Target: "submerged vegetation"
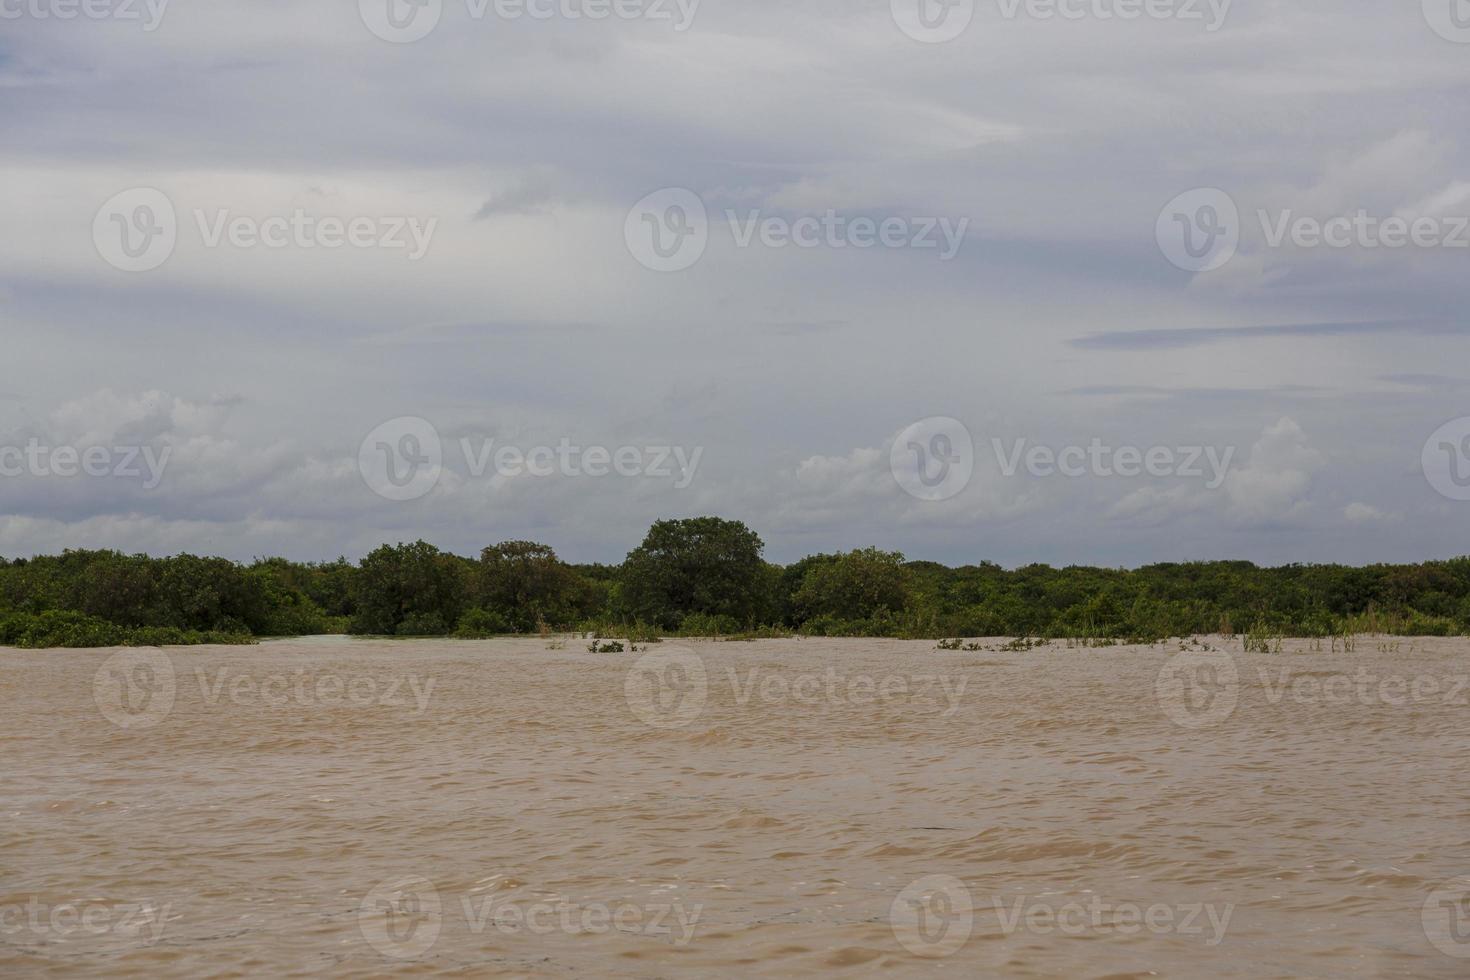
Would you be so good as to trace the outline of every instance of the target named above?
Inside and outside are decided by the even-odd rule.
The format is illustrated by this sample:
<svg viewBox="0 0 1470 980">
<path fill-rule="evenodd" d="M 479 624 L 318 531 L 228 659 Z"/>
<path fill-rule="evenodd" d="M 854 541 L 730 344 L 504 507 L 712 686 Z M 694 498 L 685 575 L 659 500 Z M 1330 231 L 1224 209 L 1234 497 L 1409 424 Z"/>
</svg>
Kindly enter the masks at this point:
<svg viewBox="0 0 1470 980">
<path fill-rule="evenodd" d="M 760 536 L 740 522 L 707 517 L 657 522 L 620 566 L 567 564 L 544 544 L 510 541 L 485 548 L 476 559 L 450 554 L 422 541 L 379 547 L 360 562 L 299 563 L 271 557 L 247 564 L 188 555 L 158 558 L 107 551 L 80 551 L 0 562 L 0 645 L 36 647 L 248 642 L 259 637 L 333 633 L 474 638 L 575 630 L 643 645 L 669 635 L 746 639 L 794 634 L 939 639 L 957 637 L 1048 637 L 1097 643 L 1153 641 L 1172 636 L 1242 632 L 1250 649 L 1279 649 L 1282 637 L 1313 637 L 1349 649 L 1358 634 L 1470 635 L 1470 557 L 1415 565 L 1261 567 L 1237 561 L 1161 564 L 1130 570 L 1032 565 L 1010 571 L 990 562 L 951 568 L 872 548 L 812 556 L 782 567 L 765 561 Z"/>
<path fill-rule="evenodd" d="M 242 632 L 186 630 L 167 626 L 127 627 L 76 611 L 48 610 L 41 613 L 11 613 L 0 617 L 0 645 L 25 648 L 143 646 L 215 644 L 249 644 L 257 641 L 251 634 Z"/>
</svg>

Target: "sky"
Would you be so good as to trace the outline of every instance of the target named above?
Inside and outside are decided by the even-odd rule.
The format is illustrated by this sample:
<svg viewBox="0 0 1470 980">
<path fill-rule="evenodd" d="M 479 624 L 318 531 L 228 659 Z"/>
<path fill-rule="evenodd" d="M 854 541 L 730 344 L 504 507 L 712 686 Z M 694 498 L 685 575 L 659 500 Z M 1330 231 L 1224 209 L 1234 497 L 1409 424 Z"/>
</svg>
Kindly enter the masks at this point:
<svg viewBox="0 0 1470 980">
<path fill-rule="evenodd" d="M 0 0 L 0 556 L 85 547 L 325 560 L 419 537 L 464 555 L 509 538 L 545 541 L 569 561 L 620 561 L 654 520 L 712 514 L 747 522 L 775 561 L 872 545 L 943 563 L 1136 565 L 1227 557 L 1264 563 L 1418 561 L 1470 553 L 1470 2 L 1462 0 L 364 0 Z"/>
</svg>

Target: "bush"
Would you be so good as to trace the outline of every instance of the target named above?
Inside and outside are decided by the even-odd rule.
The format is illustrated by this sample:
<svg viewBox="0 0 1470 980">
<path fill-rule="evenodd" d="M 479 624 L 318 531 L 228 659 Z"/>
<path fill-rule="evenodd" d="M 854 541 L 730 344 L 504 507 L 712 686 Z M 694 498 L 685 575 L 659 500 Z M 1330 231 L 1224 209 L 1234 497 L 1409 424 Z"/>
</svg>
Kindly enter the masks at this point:
<svg viewBox="0 0 1470 980">
<path fill-rule="evenodd" d="M 402 637 L 430 637 L 447 635 L 450 631 L 442 616 L 436 612 L 412 613 L 405 617 L 397 626 L 395 635 Z"/>
<path fill-rule="evenodd" d="M 473 608 L 466 612 L 460 619 L 454 634 L 457 638 L 472 639 L 483 639 L 512 632 L 509 623 L 499 613 L 481 608 Z"/>
<path fill-rule="evenodd" d="M 741 624 L 733 616 L 702 613 L 694 613 L 685 617 L 680 625 L 679 633 L 683 636 L 694 637 L 712 637 L 732 634 L 741 630 Z M 648 639 L 645 635 L 631 637 L 635 639 Z"/>
<path fill-rule="evenodd" d="M 12 613 L 0 620 L 0 645 L 28 648 L 89 648 L 119 646 L 149 646 L 215 644 L 248 644 L 256 641 L 248 633 L 184 630 L 174 627 L 123 627 L 83 613 L 71 611 L 50 610 L 39 614 Z"/>
<path fill-rule="evenodd" d="M 792 600 L 793 607 L 803 616 L 855 622 L 903 611 L 910 603 L 909 579 L 902 554 L 868 548 L 831 556 L 817 556 L 818 560 L 805 574 Z"/>
<path fill-rule="evenodd" d="M 1451 636 L 1456 635 L 1460 632 L 1457 623 L 1450 617 L 1427 616 L 1416 612 L 1408 617 L 1397 632 L 1405 636 Z"/>
</svg>

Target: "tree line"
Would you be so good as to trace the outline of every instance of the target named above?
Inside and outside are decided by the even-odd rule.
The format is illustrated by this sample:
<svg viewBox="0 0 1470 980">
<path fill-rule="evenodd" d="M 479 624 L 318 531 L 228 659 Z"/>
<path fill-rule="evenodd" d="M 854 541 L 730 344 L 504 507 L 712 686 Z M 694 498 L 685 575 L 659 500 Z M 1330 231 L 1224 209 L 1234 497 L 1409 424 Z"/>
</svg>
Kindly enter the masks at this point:
<svg viewBox="0 0 1470 980">
<path fill-rule="evenodd" d="M 785 566 L 768 563 L 761 538 L 742 522 L 705 517 L 656 522 L 620 566 L 567 564 L 547 545 L 513 540 L 487 547 L 473 559 L 445 552 L 423 541 L 380 546 L 359 562 L 300 563 L 272 557 L 245 563 L 186 554 L 161 558 L 87 549 L 0 562 L 0 645 L 73 646 L 254 641 L 258 637 L 342 633 L 367 635 L 480 637 L 571 630 L 645 638 L 657 635 L 811 635 L 927 638 L 1009 636 L 1145 641 L 1199 633 L 1265 631 L 1294 636 L 1324 636 L 1350 632 L 1391 632 L 1410 635 L 1470 634 L 1470 558 L 1410 565 L 1296 565 L 1267 569 L 1242 560 L 1159 564 L 1133 570 L 1035 565 L 1009 570 L 988 562 L 952 568 L 874 548 L 815 555 Z"/>
</svg>

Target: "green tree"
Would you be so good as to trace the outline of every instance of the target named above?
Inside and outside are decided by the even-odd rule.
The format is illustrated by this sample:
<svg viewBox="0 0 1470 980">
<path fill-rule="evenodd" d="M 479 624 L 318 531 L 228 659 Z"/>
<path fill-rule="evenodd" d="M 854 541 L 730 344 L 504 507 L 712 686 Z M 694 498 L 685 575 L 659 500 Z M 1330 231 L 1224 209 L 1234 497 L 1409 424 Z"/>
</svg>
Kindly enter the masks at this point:
<svg viewBox="0 0 1470 980">
<path fill-rule="evenodd" d="M 449 633 L 458 621 L 465 607 L 468 590 L 468 570 L 464 561 L 421 540 L 411 544 L 383 545 L 362 560 L 355 584 L 356 613 L 352 622 L 352 633 L 380 635 L 441 635 Z"/>
<path fill-rule="evenodd" d="M 533 542 L 508 541 L 483 549 L 479 562 L 477 598 L 483 608 L 499 615 L 517 631 L 527 632 L 535 629 L 540 622 L 556 625 L 566 625 L 574 619 L 586 592 L 585 585 L 573 569 L 559 559 L 551 547 Z"/>
<path fill-rule="evenodd" d="M 260 631 L 268 613 L 269 599 L 262 581 L 257 577 L 248 576 L 242 566 L 223 558 L 211 558 L 183 554 L 161 560 L 157 591 L 157 610 L 152 618 L 154 625 L 164 625 L 193 630 Z"/>
<path fill-rule="evenodd" d="M 803 619 L 829 617 L 848 621 L 867 620 L 876 616 L 901 612 L 910 604 L 910 576 L 901 553 L 883 551 L 871 547 L 831 556 L 830 560 L 817 562 L 810 565 L 794 598 L 794 605 Z"/>
<path fill-rule="evenodd" d="M 114 551 L 87 552 L 89 559 L 71 581 L 69 607 L 95 617 L 126 626 L 146 625 L 151 610 L 155 605 L 157 571 L 156 564 L 145 555 L 128 556 Z"/>
<path fill-rule="evenodd" d="M 686 616 L 697 613 L 712 616 L 727 616 L 742 624 L 751 624 L 769 607 L 769 577 L 762 557 L 763 543 L 758 535 L 741 522 L 709 517 L 654 522 L 642 544 L 625 558 L 614 599 L 621 615 L 663 628 L 677 629 Z"/>
</svg>

